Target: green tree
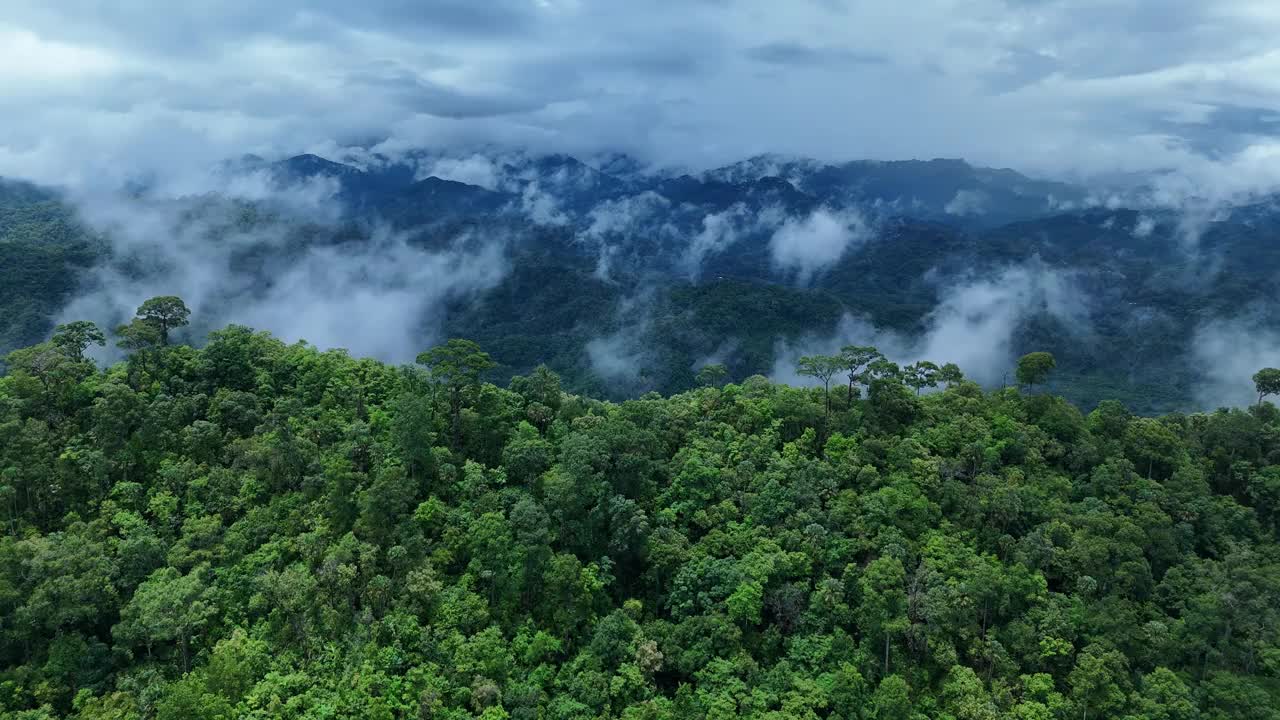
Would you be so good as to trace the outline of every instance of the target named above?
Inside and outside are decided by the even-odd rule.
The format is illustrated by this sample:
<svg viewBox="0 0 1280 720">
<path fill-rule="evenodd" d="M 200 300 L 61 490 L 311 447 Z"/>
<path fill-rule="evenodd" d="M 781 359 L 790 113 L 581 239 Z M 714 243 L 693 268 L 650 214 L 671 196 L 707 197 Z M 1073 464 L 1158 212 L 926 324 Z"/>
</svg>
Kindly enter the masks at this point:
<svg viewBox="0 0 1280 720">
<path fill-rule="evenodd" d="M 903 368 L 903 380 L 909 386 L 915 389 L 918 396 L 924 387 L 936 387 L 940 379 L 941 369 L 934 363 L 927 361 L 921 361 Z"/>
<path fill-rule="evenodd" d="M 1159 667 L 1142 678 L 1140 691 L 1135 694 L 1134 707 L 1137 714 L 1145 720 L 1197 720 L 1199 712 L 1189 687 L 1177 674 L 1165 667 Z"/>
<path fill-rule="evenodd" d="M 1081 713 L 1082 720 L 1088 720 L 1090 713 L 1103 717 L 1113 717 L 1123 708 L 1127 697 L 1128 675 L 1127 663 L 1123 655 L 1114 650 L 1109 650 L 1096 643 L 1088 646 L 1077 657 L 1075 666 L 1068 677 L 1072 697 Z"/>
<path fill-rule="evenodd" d="M 59 349 L 72 359 L 79 361 L 84 359 L 84 353 L 90 345 L 104 346 L 106 340 L 105 336 L 95 323 L 88 321 L 75 321 L 70 323 L 57 326 L 51 339 L 53 346 Z"/>
<path fill-rule="evenodd" d="M 187 671 L 190 666 L 190 646 L 216 614 L 216 609 L 210 602 L 207 584 L 203 577 L 208 568 L 200 567 L 185 575 L 170 567 L 158 570 L 139 586 L 130 601 L 121 612 L 121 622 L 112 630 L 115 636 L 126 642 L 145 644 L 149 654 L 156 643 L 177 642 L 180 653 L 182 671 Z"/>
<path fill-rule="evenodd" d="M 910 688 L 906 681 L 899 675 L 895 674 L 885 677 L 879 684 L 871 698 L 871 708 L 874 720 L 912 720 L 912 705 L 910 697 Z"/>
<path fill-rule="evenodd" d="M 190 311 L 180 297 L 174 296 L 161 296 L 148 299 L 137 309 L 136 319 L 153 328 L 156 337 L 160 345 L 164 346 L 169 344 L 171 331 L 188 325 L 189 321 Z"/>
<path fill-rule="evenodd" d="M 699 369 L 696 376 L 699 385 L 706 387 L 717 387 L 721 385 L 728 372 L 726 367 L 722 364 L 708 364 Z"/>
<path fill-rule="evenodd" d="M 883 650 L 883 672 L 888 676 L 890 664 L 890 649 L 893 639 L 907 629 L 908 622 L 907 615 L 907 596 L 905 588 L 905 571 L 900 560 L 895 557 L 881 557 L 872 561 L 866 568 L 860 580 L 862 600 L 861 612 L 868 629 L 879 640 Z"/>
<path fill-rule="evenodd" d="M 1258 396 L 1258 405 L 1261 405 L 1265 397 L 1280 394 L 1280 369 L 1274 368 L 1263 368 L 1253 375 L 1253 379 Z"/>
<path fill-rule="evenodd" d="M 417 362 L 428 367 L 435 382 L 444 388 L 447 395 L 450 413 L 453 445 L 456 449 L 461 446 L 462 434 L 461 414 L 466 395 L 480 385 L 481 379 L 486 372 L 496 367 L 496 362 L 473 341 L 457 338 L 417 355 Z"/>
<path fill-rule="evenodd" d="M 847 403 L 851 405 L 853 400 L 854 384 L 860 382 L 866 382 L 866 373 L 870 365 L 883 359 L 883 355 L 875 348 L 870 346 L 863 346 L 847 345 L 842 348 L 839 357 L 841 364 L 841 369 L 847 372 L 848 382 Z"/>
<path fill-rule="evenodd" d="M 803 376 L 813 377 L 823 384 L 826 414 L 829 418 L 831 410 L 830 385 L 831 378 L 844 367 L 844 361 L 838 357 L 818 355 L 814 356 L 803 356 L 798 360 L 797 373 Z"/>
<path fill-rule="evenodd" d="M 1053 355 L 1047 352 L 1031 352 L 1018 359 L 1016 375 L 1019 384 L 1033 388 L 1037 384 L 1044 382 L 1056 365 L 1056 361 Z"/>
<path fill-rule="evenodd" d="M 938 380 L 949 387 L 963 381 L 964 377 L 962 370 L 954 363 L 946 363 L 939 368 Z"/>
</svg>

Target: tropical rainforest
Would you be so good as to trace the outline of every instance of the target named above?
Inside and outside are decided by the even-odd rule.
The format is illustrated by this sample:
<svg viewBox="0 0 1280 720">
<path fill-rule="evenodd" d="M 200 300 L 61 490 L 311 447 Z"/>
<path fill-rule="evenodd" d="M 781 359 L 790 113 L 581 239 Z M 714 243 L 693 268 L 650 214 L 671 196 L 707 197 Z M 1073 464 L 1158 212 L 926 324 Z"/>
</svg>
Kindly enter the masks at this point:
<svg viewBox="0 0 1280 720">
<path fill-rule="evenodd" d="M 1044 390 L 1059 363 L 1042 351 L 1022 358 L 1008 386 L 985 390 L 952 367 L 923 362 L 900 368 L 868 346 L 798 360 L 817 386 L 791 387 L 707 364 L 689 391 L 610 402 L 568 392 L 546 366 L 493 383 L 498 363 L 475 341 L 456 339 L 422 349 L 415 363 L 396 365 L 279 339 L 237 324 L 212 331 L 198 348 L 181 335 L 197 318 L 177 297 L 156 297 L 110 334 L 89 322 L 64 323 L 47 340 L 9 354 L 0 392 L 0 713 L 15 720 L 159 718 L 707 719 L 1208 720 L 1280 718 L 1280 410 L 1267 400 L 1280 389 L 1280 371 L 1257 373 L 1258 402 L 1250 408 L 1144 418 L 1106 400 L 1088 412 Z M 103 343 L 118 345 L 125 358 L 103 369 L 86 356 Z"/>
</svg>

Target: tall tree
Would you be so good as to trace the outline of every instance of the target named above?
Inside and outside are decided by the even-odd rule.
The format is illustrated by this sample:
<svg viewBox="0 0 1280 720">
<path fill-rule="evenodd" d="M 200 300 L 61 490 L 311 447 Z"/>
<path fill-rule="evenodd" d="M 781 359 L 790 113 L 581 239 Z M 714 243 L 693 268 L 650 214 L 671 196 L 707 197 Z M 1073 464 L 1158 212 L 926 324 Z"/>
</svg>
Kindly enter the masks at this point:
<svg viewBox="0 0 1280 720">
<path fill-rule="evenodd" d="M 855 383 L 865 381 L 865 374 L 869 366 L 879 360 L 883 360 L 883 355 L 873 346 L 863 346 L 847 345 L 842 348 L 839 356 L 841 363 L 841 369 L 847 372 L 848 382 L 847 403 L 852 404 L 854 387 Z"/>
<path fill-rule="evenodd" d="M 955 384 L 964 380 L 964 376 L 962 371 L 958 365 L 954 363 L 947 363 L 942 365 L 939 371 L 938 380 L 946 384 L 948 388 Z"/>
<path fill-rule="evenodd" d="M 140 642 L 146 645 L 149 655 L 154 643 L 177 641 L 184 672 L 189 668 L 191 643 L 215 614 L 215 607 L 211 604 L 205 578 L 208 568 L 200 567 L 184 576 L 172 568 L 159 569 L 139 585 L 128 605 L 121 611 L 121 620 L 113 630 L 113 635 L 126 642 Z"/>
<path fill-rule="evenodd" d="M 1019 383 L 1031 388 L 1047 379 L 1050 373 L 1056 366 L 1056 361 L 1053 355 L 1047 352 L 1032 352 L 1021 357 L 1017 364 L 1016 376 Z"/>
<path fill-rule="evenodd" d="M 1272 395 L 1280 394 L 1280 369 L 1274 368 L 1264 368 L 1255 373 L 1253 379 L 1258 395 L 1258 404 L 1260 407 L 1265 397 Z"/>
<path fill-rule="evenodd" d="M 449 402 L 453 447 L 458 448 L 461 444 L 461 413 L 466 393 L 479 386 L 483 375 L 497 365 L 474 341 L 454 338 L 441 345 L 419 354 L 416 362 L 429 367 L 435 382 L 445 389 Z"/>
<path fill-rule="evenodd" d="M 816 355 L 814 356 L 803 356 L 798 360 L 797 373 L 801 375 L 816 378 L 822 383 L 824 390 L 826 416 L 829 417 L 831 409 L 830 386 L 830 381 L 835 374 L 845 367 L 844 362 L 840 357 Z"/>
<path fill-rule="evenodd" d="M 699 369 L 696 376 L 698 382 L 700 386 L 709 387 L 719 387 L 722 383 L 727 374 L 727 368 L 722 364 L 708 364 Z"/>
<path fill-rule="evenodd" d="M 173 330 L 188 325 L 189 321 L 190 311 L 180 297 L 174 296 L 158 296 L 146 300 L 137 310 L 137 319 L 154 328 L 160 345 L 168 345 L 170 340 L 169 333 Z"/>
<path fill-rule="evenodd" d="M 915 389 L 918 396 L 924 387 L 936 387 L 940 378 L 941 370 L 936 364 L 928 361 L 921 361 L 903 368 L 903 380 L 909 386 Z"/>
<path fill-rule="evenodd" d="M 105 346 L 105 336 L 95 323 L 88 321 L 76 321 L 57 326 L 51 339 L 52 344 L 74 360 L 83 360 L 83 354 L 90 345 Z"/>
</svg>

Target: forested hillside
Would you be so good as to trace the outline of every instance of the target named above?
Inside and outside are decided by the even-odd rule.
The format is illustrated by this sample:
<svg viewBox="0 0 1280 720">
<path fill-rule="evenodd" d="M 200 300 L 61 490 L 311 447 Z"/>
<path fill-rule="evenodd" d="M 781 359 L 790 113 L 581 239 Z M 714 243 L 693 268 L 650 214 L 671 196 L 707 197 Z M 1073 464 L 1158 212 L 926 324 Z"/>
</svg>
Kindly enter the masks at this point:
<svg viewBox="0 0 1280 720">
<path fill-rule="evenodd" d="M 1205 209 L 1153 205 L 1138 194 L 1105 204 L 1081 188 L 948 160 L 838 164 L 760 157 L 693 176 L 598 163 L 603 170 L 564 155 L 470 157 L 486 168 L 487 188 L 442 178 L 456 158 L 412 155 L 359 168 L 306 154 L 272 163 L 253 157 L 225 169 L 218 191 L 172 195 L 161 188 L 104 189 L 89 196 L 0 181 L 0 353 L 45 340 L 59 319 L 90 318 L 107 327 L 123 321 L 146 296 L 180 293 L 199 311 L 192 338 L 227 324 L 244 324 L 394 362 L 406 361 L 436 337 L 465 336 L 480 342 L 499 365 L 491 379 L 501 382 L 546 363 L 572 391 L 612 400 L 689 391 L 702 364 L 724 363 L 734 383 L 756 374 L 782 379 L 794 357 L 849 343 L 878 345 L 899 361 L 953 361 L 987 388 L 998 386 L 1014 357 L 1036 350 L 1052 351 L 1060 363 L 1050 388 L 1086 410 L 1116 398 L 1141 415 L 1242 404 L 1248 395 L 1214 396 L 1226 364 L 1205 347 L 1257 345 L 1248 362 L 1267 365 L 1280 339 L 1280 312 L 1272 297 L 1280 261 L 1280 214 L 1273 199 Z M 235 182 L 258 188 L 247 197 Z"/>
<path fill-rule="evenodd" d="M 109 337 L 87 322 L 61 326 L 50 341 L 10 355 L 0 394 L 0 715 L 7 718 L 444 718 L 950 719 L 1280 719 L 1280 412 L 1263 398 L 1252 409 L 1145 418 L 1107 401 L 1088 414 L 1041 390 L 1053 358 L 1030 356 L 1018 368 L 1023 387 L 987 392 L 947 368 L 896 368 L 862 348 L 800 362 L 829 388 L 791 388 L 756 377 L 723 386 L 724 368 L 707 366 L 695 391 L 609 403 L 565 393 L 556 375 L 542 367 L 501 387 L 486 382 L 495 362 L 474 342 L 450 340 L 404 368 L 280 340 L 238 325 L 214 332 L 200 349 L 178 343 L 189 312 L 178 298 L 156 298 Z M 119 342 L 129 358 L 103 371 L 84 358 L 87 348 Z M 1258 373 L 1259 393 L 1280 391 L 1280 372 Z"/>
</svg>

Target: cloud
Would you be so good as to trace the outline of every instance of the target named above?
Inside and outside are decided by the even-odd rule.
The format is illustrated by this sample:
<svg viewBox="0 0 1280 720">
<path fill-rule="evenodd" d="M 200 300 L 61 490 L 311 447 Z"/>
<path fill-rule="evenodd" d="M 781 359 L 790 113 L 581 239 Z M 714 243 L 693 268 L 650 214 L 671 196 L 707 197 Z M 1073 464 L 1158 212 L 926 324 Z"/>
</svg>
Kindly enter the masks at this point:
<svg viewBox="0 0 1280 720">
<path fill-rule="evenodd" d="M 647 235 L 651 238 L 679 234 L 676 229 L 667 224 L 671 203 L 666 197 L 651 191 L 600 201 L 588 211 L 584 219 L 587 226 L 578 234 L 578 240 L 596 248 L 598 258 L 595 276 L 603 280 L 611 280 L 623 243 L 631 241 L 637 236 Z"/>
<path fill-rule="evenodd" d="M 644 352 L 637 344 L 634 336 L 630 333 L 621 331 L 611 335 L 590 340 L 586 346 L 589 361 L 593 370 L 608 380 L 615 381 L 634 382 L 638 380 L 644 357 Z"/>
<path fill-rule="evenodd" d="M 995 384 L 1013 361 L 1013 334 L 1019 322 L 1034 313 L 1044 312 L 1063 322 L 1066 327 L 1081 330 L 1088 327 L 1087 307 L 1074 279 L 1067 274 L 1033 264 L 1009 268 L 992 277 L 976 279 L 947 288 L 927 320 L 927 330 L 916 346 L 915 360 L 925 359 L 940 363 L 954 362 L 972 378 L 986 384 Z"/>
<path fill-rule="evenodd" d="M 474 185 L 491 190 L 499 190 L 501 178 L 499 170 L 493 161 L 477 152 L 462 158 L 438 158 L 418 167 L 417 178 L 419 180 L 434 176 L 438 178 Z"/>
<path fill-rule="evenodd" d="M 944 207 L 944 212 L 951 215 L 961 216 L 980 215 L 986 212 L 989 197 L 980 191 L 958 190 L 955 195 Z"/>
<path fill-rule="evenodd" d="M 785 272 L 794 272 L 800 285 L 806 284 L 816 274 L 838 261 L 851 246 L 863 243 L 871 237 L 871 230 L 866 220 L 854 210 L 837 211 L 821 207 L 803 218 L 789 219 L 774 233 L 770 241 L 771 257 L 775 267 Z"/>
<path fill-rule="evenodd" d="M 508 272 L 504 239 L 459 235 L 440 249 L 427 249 L 410 244 L 406 236 L 376 226 L 360 242 L 337 242 L 327 238 L 323 212 L 307 212 L 305 225 L 294 213 L 313 201 L 324 207 L 323 194 L 306 182 L 295 189 L 275 189 L 270 200 L 253 211 L 258 221 L 244 223 L 249 206 L 239 202 L 208 199 L 124 198 L 112 195 L 79 196 L 77 206 L 83 220 L 111 241 L 112 260 L 96 268 L 85 282 L 85 290 L 62 310 L 60 321 L 89 319 L 109 329 L 129 318 L 143 300 L 156 295 L 180 295 L 191 308 L 197 332 L 235 322 L 270 331 L 288 341 L 305 340 L 322 347 L 339 347 L 392 362 L 408 362 L 435 336 L 447 302 L 495 286 Z"/>
<path fill-rule="evenodd" d="M 1280 366 L 1280 333 L 1267 327 L 1256 318 L 1242 317 L 1233 319 L 1212 321 L 1198 327 L 1193 337 L 1192 353 L 1195 366 L 1201 373 L 1201 381 L 1194 389 L 1194 397 L 1198 407 L 1208 410 L 1223 407 L 1245 407 L 1258 401 L 1252 377 L 1260 368 Z"/>
<path fill-rule="evenodd" d="M 1152 217 L 1143 215 L 1139 217 L 1131 233 L 1133 237 L 1140 239 L 1150 237 L 1156 226 L 1156 221 Z"/>
<path fill-rule="evenodd" d="M 344 347 L 356 353 L 394 362 L 408 362 L 436 338 L 446 301 L 470 295 L 498 284 L 508 271 L 502 244 L 491 242 L 468 248 L 468 237 L 460 237 L 445 251 L 426 251 L 408 245 L 404 237 L 378 229 L 369 243 L 359 248 L 319 248 L 310 250 L 301 260 L 286 268 L 267 290 L 243 303 L 234 303 L 224 320 L 270 330 L 288 340 L 306 340 L 321 347 Z"/>
<path fill-rule="evenodd" d="M 783 66 L 797 66 L 831 64 L 876 64 L 888 62 L 888 57 L 881 54 L 859 52 L 851 49 L 827 47 L 815 47 L 795 42 L 775 42 L 748 48 L 744 54 L 750 59 L 767 64 Z"/>
<path fill-rule="evenodd" d="M 652 326 L 653 288 L 644 288 L 635 295 L 625 298 L 618 307 L 616 318 L 620 326 L 612 332 L 589 340 L 585 346 L 588 360 L 593 371 L 606 380 L 631 391 L 646 389 L 645 371 L 652 363 L 652 346 L 646 339 Z"/>
<path fill-rule="evenodd" d="M 1280 103 L 1279 7 L 1255 0 L 1136 0 L 1061 2 L 922 0 L 914 3 L 768 2 L 624 3 L 557 0 L 308 1 L 188 3 L 9 0 L 0 24 L 0 110 L 7 122 L 0 144 L 0 174 L 59 184 L 100 184 L 143 174 L 167 180 L 248 151 L 271 157 L 327 148 L 505 146 L 584 153 L 626 149 L 655 162 L 703 168 L 766 151 L 840 159 L 962 156 L 977 162 L 1063 176 L 1165 170 L 1180 181 L 1160 191 L 1169 197 L 1232 195 L 1280 187 L 1275 109 Z"/>
<path fill-rule="evenodd" d="M 911 335 L 876 328 L 869 320 L 846 313 L 830 336 L 809 336 L 794 342 L 779 342 L 771 377 L 778 381 L 801 385 L 813 382 L 795 373 L 796 362 L 801 355 L 837 354 L 844 345 L 872 345 L 899 365 L 924 360 L 940 363 L 955 362 L 970 378 L 987 385 L 999 384 L 1014 363 L 1013 336 L 1019 324 L 1034 313 L 1047 313 L 1061 321 L 1064 327 L 1083 336 L 1090 331 L 1087 302 L 1073 275 L 1032 263 L 1009 267 L 989 276 L 954 281 L 940 290 L 938 304 L 925 320 L 923 333 Z"/>
<path fill-rule="evenodd" d="M 753 210 L 740 202 L 720 212 L 709 213 L 702 216 L 697 232 L 692 235 L 680 257 L 679 267 L 690 280 L 698 280 L 701 276 L 704 262 L 710 257 L 727 251 L 745 237 L 760 233 L 771 232 L 783 225 L 786 218 L 784 209 L 775 205 Z"/>
</svg>

